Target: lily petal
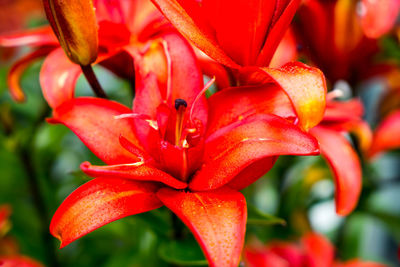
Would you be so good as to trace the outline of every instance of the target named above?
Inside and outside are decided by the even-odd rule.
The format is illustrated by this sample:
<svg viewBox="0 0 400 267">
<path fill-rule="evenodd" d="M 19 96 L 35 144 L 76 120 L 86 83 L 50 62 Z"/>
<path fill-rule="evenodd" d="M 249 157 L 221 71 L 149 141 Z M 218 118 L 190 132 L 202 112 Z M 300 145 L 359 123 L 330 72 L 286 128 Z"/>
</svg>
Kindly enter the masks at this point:
<svg viewBox="0 0 400 267">
<path fill-rule="evenodd" d="M 334 259 L 334 248 L 330 241 L 320 234 L 314 233 L 309 233 L 302 237 L 301 242 L 303 247 L 305 251 L 306 259 L 307 263 L 306 264 L 310 266 L 327 267 L 331 267 L 333 263 Z"/>
<path fill-rule="evenodd" d="M 319 141 L 322 155 L 326 158 L 334 174 L 336 187 L 335 199 L 336 203 L 336 212 L 340 215 L 347 215 L 356 207 L 361 191 L 362 176 L 360 163 L 357 154 L 344 136 L 340 133 L 321 126 L 317 126 L 310 130 L 310 133 L 316 137 Z"/>
<path fill-rule="evenodd" d="M 30 66 L 34 61 L 49 54 L 53 48 L 51 47 L 42 47 L 20 59 L 15 63 L 14 63 L 9 72 L 7 77 L 7 81 L 11 95 L 15 101 L 21 102 L 25 100 L 25 95 L 20 85 L 20 79 L 26 68 Z"/>
<path fill-rule="evenodd" d="M 45 60 L 42 66 L 40 73 L 40 82 L 42 89 L 43 94 L 47 102 L 52 108 L 56 108 L 65 102 L 73 98 L 74 94 L 75 85 L 78 78 L 81 73 L 81 69 L 78 65 L 71 62 L 65 54 L 62 48 L 58 48 L 58 49 L 52 52 Z"/>
<path fill-rule="evenodd" d="M 246 86 L 227 88 L 214 94 L 208 99 L 209 113 L 207 131 L 208 135 L 213 133 L 217 130 L 232 123 L 258 113 L 265 114 L 274 114 L 283 118 L 294 119 L 296 116 L 295 112 L 289 99 L 285 93 L 277 86 L 273 84 L 263 84 L 265 85 Z"/>
<path fill-rule="evenodd" d="M 118 119 L 114 117 L 123 114 L 131 113 L 130 109 L 118 103 L 103 99 L 86 97 L 72 99 L 54 110 L 53 117 L 48 121 L 51 123 L 62 123 L 72 130 L 86 145 L 92 152 L 107 164 L 117 164 L 130 163 L 140 161 L 138 157 L 132 154 L 121 145 L 119 141 L 120 134 L 130 141 L 137 147 L 141 148 L 134 133 L 134 127 L 130 120 L 126 119 Z"/>
<path fill-rule="evenodd" d="M 343 263 L 336 263 L 332 266 L 335 267 L 387 267 L 387 265 L 379 263 L 368 261 L 362 261 L 358 259 L 354 259 Z"/>
<path fill-rule="evenodd" d="M 122 178 L 139 181 L 150 181 L 161 182 L 167 185 L 176 189 L 183 189 L 187 187 L 187 184 L 156 168 L 145 164 L 143 162 L 139 162 L 131 164 L 120 164 L 116 165 L 96 166 L 92 165 L 88 162 L 83 162 L 80 167 L 83 172 L 88 175 L 92 177 L 99 177 L 97 178 L 105 177 Z"/>
<path fill-rule="evenodd" d="M 359 120 L 364 113 L 364 108 L 362 102 L 358 99 L 353 99 L 348 101 L 327 101 L 326 105 L 326 109 L 323 118 L 324 122 L 329 121 L 340 121 Z"/>
<path fill-rule="evenodd" d="M 193 0 L 180 1 L 172 0 L 151 0 L 157 7 L 167 18 L 185 37 L 191 41 L 200 49 L 212 58 L 220 63 L 233 68 L 239 68 L 239 65 L 232 60 L 223 50 L 218 44 L 216 39 L 212 32 L 209 25 L 202 18 L 201 12 L 198 6 L 196 7 L 197 3 Z M 181 2 L 189 6 L 186 10 L 182 7 Z M 192 16 L 188 14 L 189 10 Z"/>
<path fill-rule="evenodd" d="M 256 66 L 268 66 L 278 46 L 291 22 L 300 4 L 301 0 L 293 0 L 289 1 L 277 1 L 277 5 L 282 8 L 276 8 L 276 11 L 274 15 L 274 24 L 267 34 L 265 42 L 263 47 L 257 59 Z M 286 7 L 283 11 L 280 9 Z"/>
<path fill-rule="evenodd" d="M 20 267 L 45 267 L 42 264 L 32 259 L 25 256 L 17 255 L 1 255 L 0 258 L 0 266 L 9 267 L 17 266 Z"/>
<path fill-rule="evenodd" d="M 394 149 L 400 147 L 400 141 L 398 137 L 400 133 L 400 111 L 395 111 L 387 117 L 384 120 L 378 127 L 375 131 L 372 144 L 369 152 L 369 156 L 372 157 L 383 151 Z"/>
<path fill-rule="evenodd" d="M 62 248 L 86 234 L 106 224 L 124 217 L 140 213 L 159 208 L 163 205 L 159 200 L 156 195 L 159 185 L 152 183 L 139 182 L 116 178 L 110 179 L 102 178 L 98 178 L 88 182 L 77 189 L 65 199 L 56 212 L 53 217 L 50 226 L 50 233 L 61 241 L 61 248 Z"/>
<path fill-rule="evenodd" d="M 205 13 L 217 12 L 218 16 L 212 20 L 218 42 L 225 52 L 236 62 L 243 66 L 255 65 L 258 54 L 264 43 L 268 30 L 271 26 L 272 20 L 276 6 L 276 1 L 265 0 L 237 1 L 233 2 L 229 0 L 221 0 L 217 1 L 204 1 Z"/>
<path fill-rule="evenodd" d="M 239 264 L 240 256 L 244 241 L 244 237 L 246 225 L 247 211 L 245 198 L 241 193 L 225 188 L 219 190 L 207 192 L 195 192 L 195 193 L 176 191 L 168 188 L 162 188 L 157 193 L 158 198 L 181 219 L 190 229 L 199 243 L 208 261 L 210 266 L 236 266 Z"/>
<path fill-rule="evenodd" d="M 279 117 L 272 115 L 258 115 L 229 125 L 221 129 L 208 137 L 206 141 L 205 153 L 206 157 L 203 166 L 194 176 L 189 186 L 191 189 L 201 191 L 215 189 L 227 183 L 241 173 L 245 168 L 258 161 L 269 157 L 281 155 L 313 155 L 318 154 L 318 143 L 312 136 L 302 131 L 296 126 Z M 271 166 L 265 166 L 266 172 Z"/>
<path fill-rule="evenodd" d="M 400 0 L 382 0 L 376 1 L 366 0 L 362 0 L 360 4 L 364 12 L 361 16 L 361 25 L 366 36 L 370 38 L 378 38 L 384 34 L 388 33 L 393 27 L 400 12 Z"/>
<path fill-rule="evenodd" d="M 299 119 L 299 124 L 303 129 L 307 130 L 318 124 L 322 119 L 324 114 L 326 102 L 326 82 L 323 73 L 317 68 L 311 67 L 299 62 L 291 62 L 278 69 L 268 68 L 254 69 L 256 68 L 248 68 L 243 70 L 242 77 L 247 84 L 250 84 L 266 82 L 274 82 L 280 86 L 287 94 L 291 100 Z"/>
<path fill-rule="evenodd" d="M 31 46 L 59 45 L 58 41 L 52 30 L 50 26 L 44 26 L 25 31 L 12 34 L 2 35 L 0 37 L 0 46 L 5 47 Z"/>
</svg>

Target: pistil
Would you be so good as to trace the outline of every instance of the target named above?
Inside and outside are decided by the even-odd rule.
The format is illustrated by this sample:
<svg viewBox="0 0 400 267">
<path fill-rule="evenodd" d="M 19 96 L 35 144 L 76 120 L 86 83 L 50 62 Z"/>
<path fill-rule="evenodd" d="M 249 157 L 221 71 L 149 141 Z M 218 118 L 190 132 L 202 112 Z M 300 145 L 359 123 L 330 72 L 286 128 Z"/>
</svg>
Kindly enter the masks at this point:
<svg viewBox="0 0 400 267">
<path fill-rule="evenodd" d="M 182 145 L 182 141 L 181 139 L 183 130 L 185 113 L 187 106 L 187 104 L 185 100 L 181 99 L 176 99 L 175 102 L 175 108 L 177 112 L 176 116 L 175 141 L 175 145 L 181 147 Z"/>
</svg>

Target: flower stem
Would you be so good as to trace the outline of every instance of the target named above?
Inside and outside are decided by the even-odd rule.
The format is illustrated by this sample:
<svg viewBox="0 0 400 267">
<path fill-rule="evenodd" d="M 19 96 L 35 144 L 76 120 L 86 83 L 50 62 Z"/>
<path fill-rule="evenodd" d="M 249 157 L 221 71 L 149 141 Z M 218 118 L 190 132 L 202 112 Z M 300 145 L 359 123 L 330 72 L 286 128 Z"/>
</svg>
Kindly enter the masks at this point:
<svg viewBox="0 0 400 267">
<path fill-rule="evenodd" d="M 102 98 L 107 98 L 107 96 L 103 89 L 102 88 L 95 74 L 91 65 L 85 65 L 87 66 L 80 65 L 83 73 L 86 79 L 87 80 L 96 96 Z"/>
</svg>

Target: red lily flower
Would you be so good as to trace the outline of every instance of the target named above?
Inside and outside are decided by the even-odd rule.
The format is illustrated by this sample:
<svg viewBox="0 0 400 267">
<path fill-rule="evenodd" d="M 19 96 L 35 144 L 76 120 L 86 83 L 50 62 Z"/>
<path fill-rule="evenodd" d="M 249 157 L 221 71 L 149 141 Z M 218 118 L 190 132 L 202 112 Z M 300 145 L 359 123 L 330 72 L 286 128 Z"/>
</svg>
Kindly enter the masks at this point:
<svg viewBox="0 0 400 267">
<path fill-rule="evenodd" d="M 362 1 L 361 6 L 364 6 L 365 16 L 360 23 L 357 6 L 357 1 L 339 0 L 332 1 L 310 0 L 306 0 L 300 7 L 298 12 L 299 18 L 295 24 L 298 34 L 298 38 L 303 45 L 305 51 L 314 63 L 322 70 L 329 80 L 333 83 L 338 80 L 343 79 L 353 84 L 360 80 L 389 70 L 393 68 L 392 64 L 383 62 L 379 64 L 374 60 L 374 56 L 378 53 L 378 43 L 376 39 L 372 39 L 365 35 L 361 26 L 367 24 L 373 12 L 378 19 L 386 25 L 393 20 L 392 15 L 385 13 L 379 13 L 384 9 L 395 4 L 399 0 L 378 1 Z M 380 8 L 372 8 L 371 3 L 376 2 Z M 392 11 L 396 12 L 394 8 Z"/>
<path fill-rule="evenodd" d="M 308 233 L 302 237 L 299 244 L 294 244 L 281 241 L 272 242 L 266 246 L 250 246 L 245 249 L 245 260 L 248 267 L 257 267 L 304 267 L 385 267 L 385 265 L 379 263 L 362 261 L 358 259 L 351 260 L 346 262 L 334 261 L 334 248 L 330 241 L 323 236 L 317 233 Z"/>
<path fill-rule="evenodd" d="M 313 155 L 318 153 L 318 145 L 315 139 L 290 122 L 294 117 L 290 102 L 278 85 L 270 84 L 268 89 L 253 87 L 259 92 L 258 99 L 237 98 L 236 91 L 243 92 L 243 88 L 230 88 L 213 95 L 207 101 L 203 95 L 202 76 L 190 45 L 176 34 L 162 35 L 163 53 L 153 47 L 146 46 L 135 55 L 136 67 L 136 94 L 132 110 L 113 101 L 95 98 L 71 98 L 54 109 L 52 123 L 61 123 L 69 127 L 107 166 L 94 166 L 87 162 L 82 163 L 81 168 L 86 174 L 95 178 L 77 189 L 63 202 L 55 214 L 50 227 L 50 232 L 60 240 L 62 248 L 80 237 L 110 222 L 124 217 L 158 208 L 164 205 L 171 209 L 191 230 L 202 248 L 211 266 L 236 266 L 239 261 L 244 239 L 247 212 L 245 200 L 239 190 L 249 185 L 270 169 L 278 156 L 283 154 L 302 155 Z M 261 104 L 265 114 L 257 114 L 254 104 Z M 225 106 L 239 109 L 226 112 Z M 165 66 L 168 75 L 164 78 Z M 159 66 L 154 69 L 145 66 Z"/>
<path fill-rule="evenodd" d="M 277 1 L 256 0 L 246 1 L 213 1 L 205 0 L 199 1 L 191 0 L 187 1 L 179 0 L 152 0 L 163 13 L 180 32 L 197 46 L 201 50 L 218 62 L 232 68 L 238 68 L 241 66 L 267 66 L 269 63 L 278 45 L 290 23 L 300 3 L 300 0 L 290 0 L 281 2 Z"/>
</svg>

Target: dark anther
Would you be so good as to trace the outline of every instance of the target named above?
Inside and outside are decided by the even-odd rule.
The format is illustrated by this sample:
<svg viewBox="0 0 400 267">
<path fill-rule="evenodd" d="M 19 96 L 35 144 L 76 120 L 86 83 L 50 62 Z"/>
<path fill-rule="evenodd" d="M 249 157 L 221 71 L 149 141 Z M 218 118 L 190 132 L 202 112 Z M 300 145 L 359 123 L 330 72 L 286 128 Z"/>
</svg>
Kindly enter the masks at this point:
<svg viewBox="0 0 400 267">
<path fill-rule="evenodd" d="M 187 102 L 185 100 L 181 99 L 176 99 L 175 102 L 175 109 L 178 110 L 181 105 L 182 107 L 182 105 L 186 107 L 187 107 Z"/>
</svg>

